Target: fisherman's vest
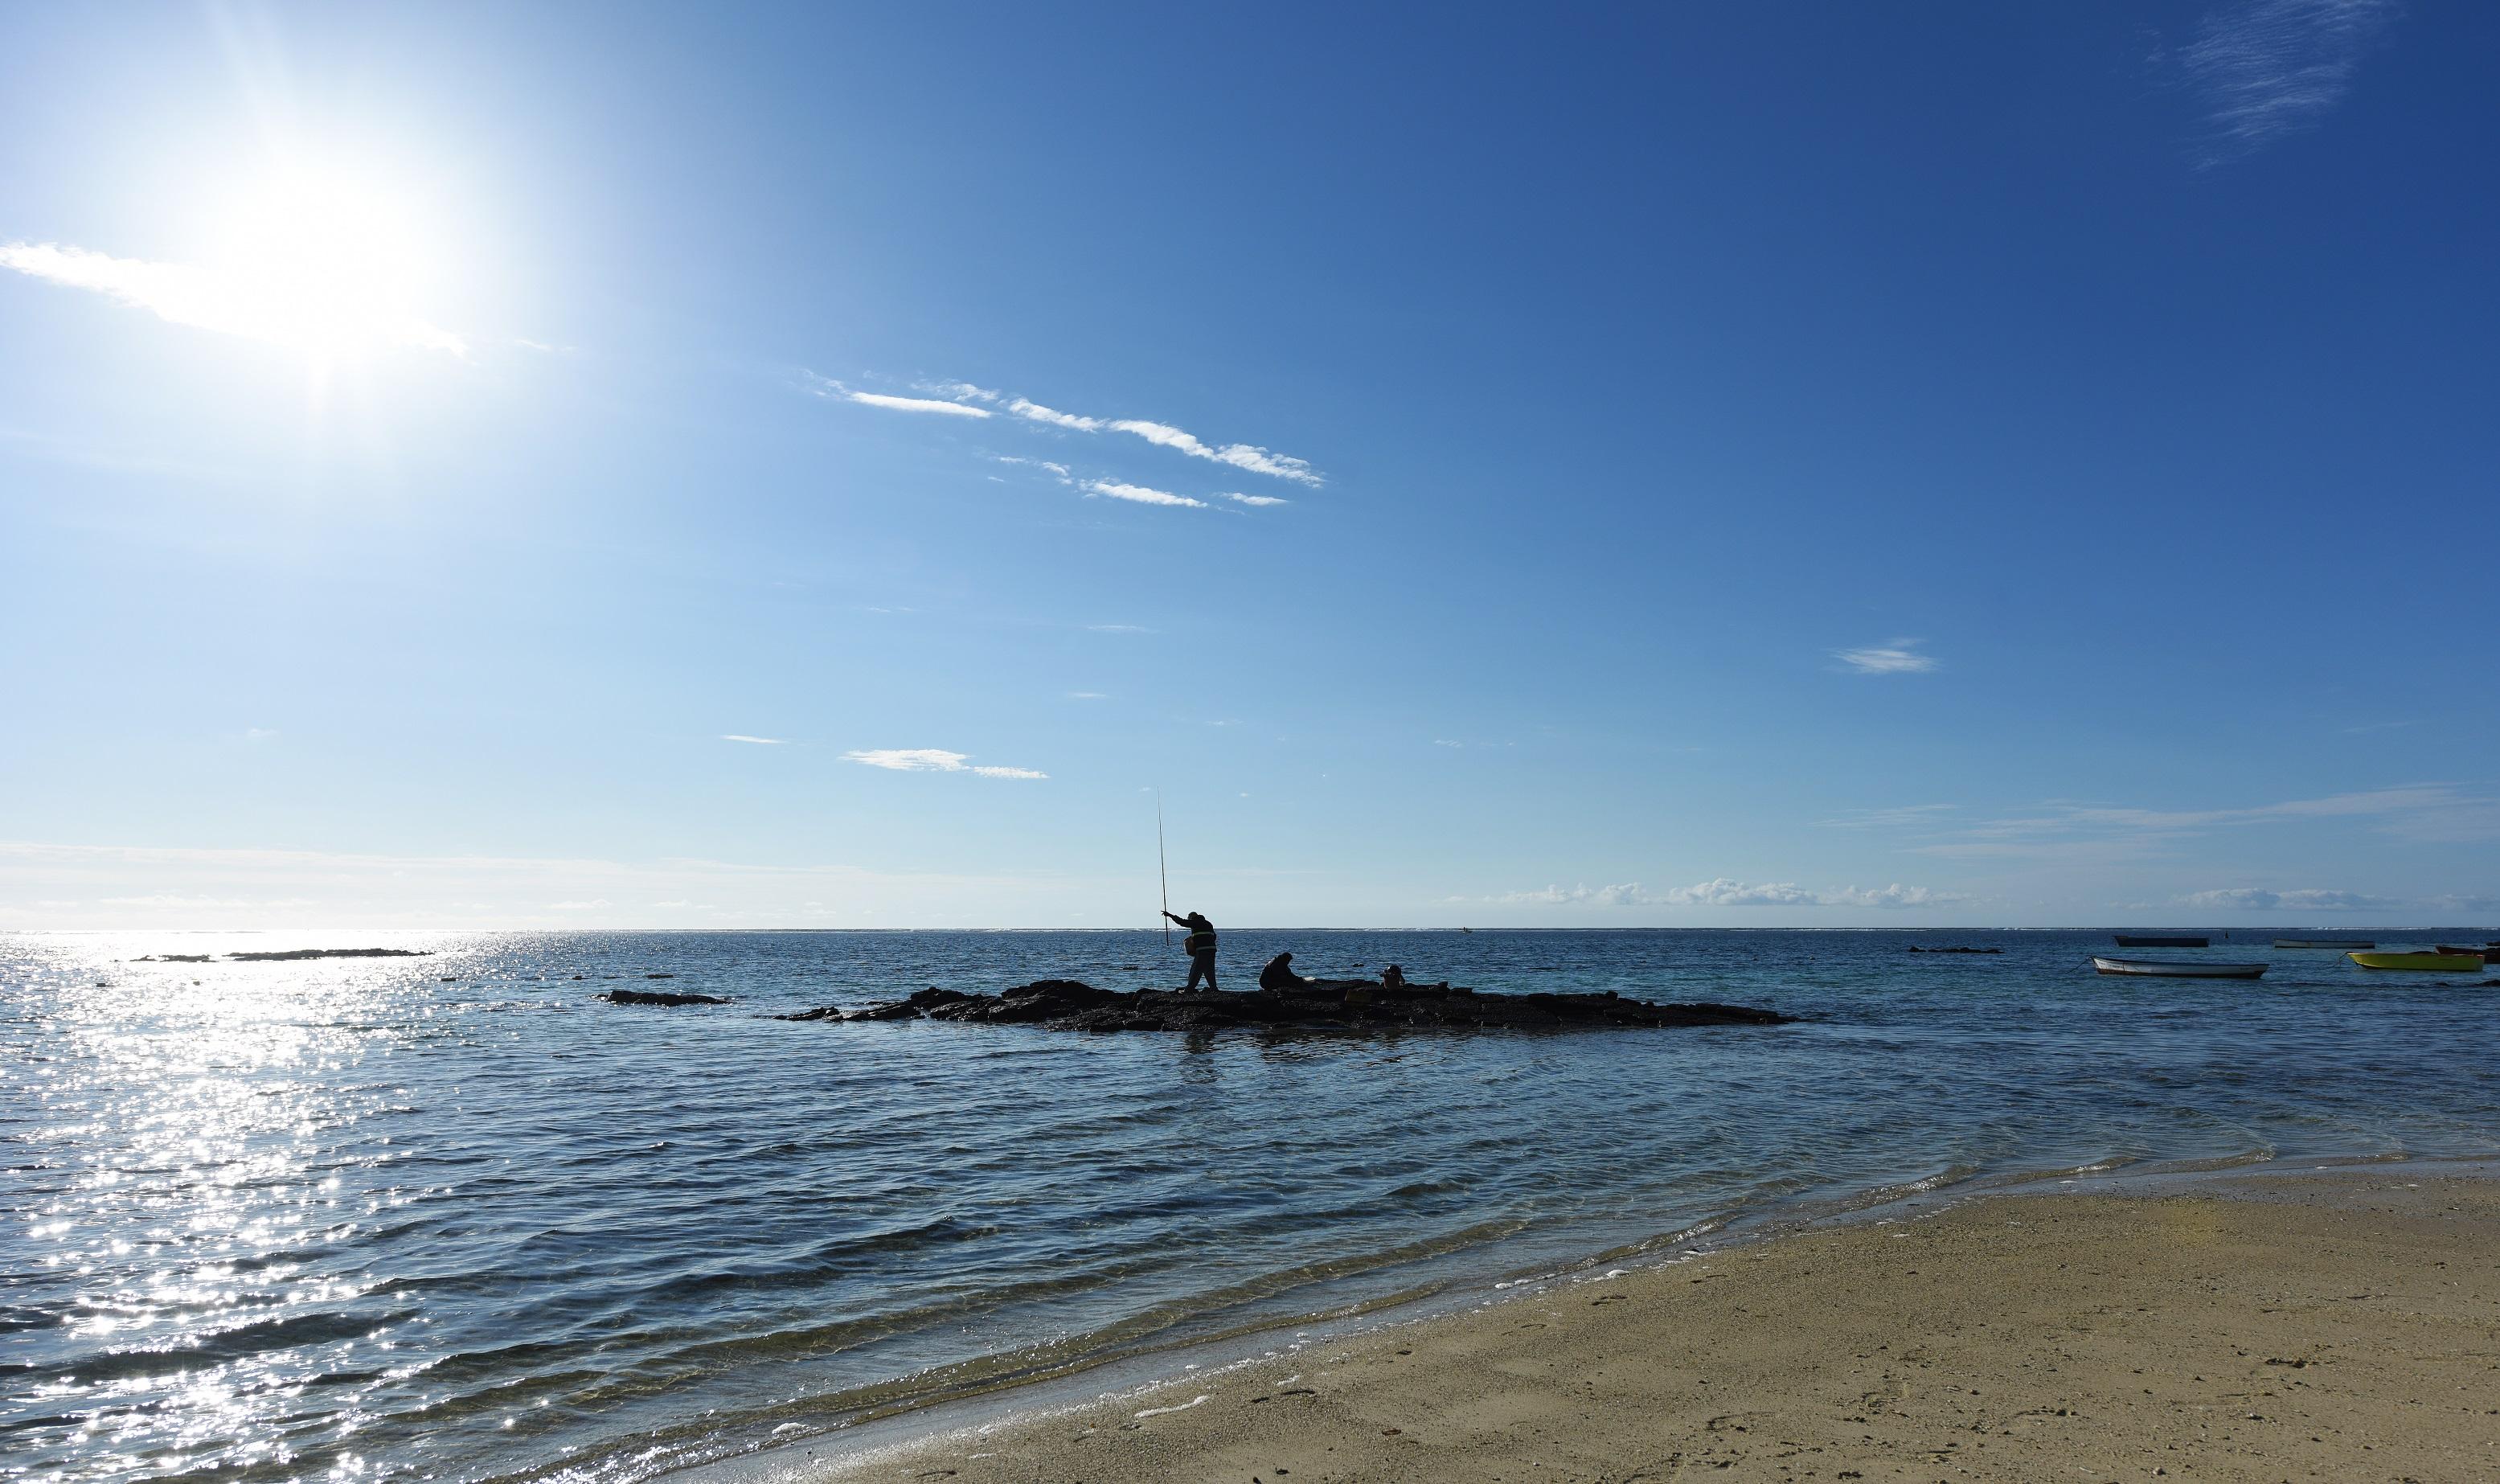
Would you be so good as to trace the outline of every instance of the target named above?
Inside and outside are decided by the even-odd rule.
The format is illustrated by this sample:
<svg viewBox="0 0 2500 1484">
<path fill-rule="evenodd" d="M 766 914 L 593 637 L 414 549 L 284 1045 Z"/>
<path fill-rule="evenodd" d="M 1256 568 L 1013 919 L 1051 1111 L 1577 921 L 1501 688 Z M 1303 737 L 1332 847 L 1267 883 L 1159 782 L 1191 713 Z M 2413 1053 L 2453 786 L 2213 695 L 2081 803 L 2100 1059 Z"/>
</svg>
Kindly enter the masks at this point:
<svg viewBox="0 0 2500 1484">
<path fill-rule="evenodd" d="M 1217 935 L 1212 931 L 1192 931 L 1184 940 L 1184 950 L 1193 956 L 1203 953 L 1212 953 L 1217 947 Z"/>
</svg>

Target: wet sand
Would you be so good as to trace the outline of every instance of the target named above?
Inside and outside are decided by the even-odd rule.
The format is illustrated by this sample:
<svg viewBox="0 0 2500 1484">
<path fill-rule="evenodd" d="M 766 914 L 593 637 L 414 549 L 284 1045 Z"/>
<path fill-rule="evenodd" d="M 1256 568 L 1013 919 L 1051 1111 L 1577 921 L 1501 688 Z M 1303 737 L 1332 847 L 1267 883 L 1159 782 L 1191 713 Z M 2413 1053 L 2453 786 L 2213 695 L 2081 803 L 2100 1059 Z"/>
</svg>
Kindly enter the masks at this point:
<svg viewBox="0 0 2500 1484">
<path fill-rule="evenodd" d="M 2365 1171 L 2235 1179 L 2212 1194 L 1996 1196 L 1886 1223 L 1816 1232 L 1594 1281 L 1569 1282 L 1465 1313 L 1397 1326 L 1060 1411 L 844 1459 L 835 1439 L 748 1460 L 749 1477 L 1033 1481 L 1612 1480 L 2473 1480 L 2500 1478 L 2500 1180 Z"/>
</svg>

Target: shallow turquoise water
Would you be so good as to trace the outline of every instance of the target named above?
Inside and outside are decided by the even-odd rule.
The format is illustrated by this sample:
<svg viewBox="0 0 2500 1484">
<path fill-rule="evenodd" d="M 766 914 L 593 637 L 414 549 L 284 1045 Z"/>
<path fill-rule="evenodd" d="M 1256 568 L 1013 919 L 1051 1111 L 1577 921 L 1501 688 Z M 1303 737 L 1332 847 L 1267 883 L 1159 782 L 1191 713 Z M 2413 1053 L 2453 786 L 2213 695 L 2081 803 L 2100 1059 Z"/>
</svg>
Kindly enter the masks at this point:
<svg viewBox="0 0 2500 1484">
<path fill-rule="evenodd" d="M 1178 979 L 1157 934 L 63 935 L 0 938 L 0 1204 L 6 1210 L 0 1466 L 11 1477 L 483 1478 L 537 1474 L 624 1480 L 1010 1376 L 1896 1187 L 2134 1162 L 2500 1153 L 2500 983 L 2365 974 L 2331 953 L 2265 948 L 2287 929 L 2186 956 L 2272 962 L 2265 981 L 2119 980 L 2089 972 L 2105 933 L 1745 932 L 1387 934 L 1227 932 L 1225 970 L 1238 988 L 1280 947 L 1309 973 L 1406 971 L 1493 990 L 1610 989 L 1653 999 L 1732 999 L 1812 1017 L 1797 1026 L 1538 1036 L 1100 1037 L 950 1025 L 779 1023 L 766 1015 L 810 1006 L 1070 975 L 1114 988 Z M 290 964 L 133 964 L 140 954 L 380 944 L 433 948 L 431 958 Z M 620 985 L 729 994 L 732 1006 L 643 1009 L 591 998 Z M 2002 955 L 1908 955 L 1910 943 L 2002 945 Z M 2382 942 L 2492 936 L 2451 927 Z"/>
</svg>

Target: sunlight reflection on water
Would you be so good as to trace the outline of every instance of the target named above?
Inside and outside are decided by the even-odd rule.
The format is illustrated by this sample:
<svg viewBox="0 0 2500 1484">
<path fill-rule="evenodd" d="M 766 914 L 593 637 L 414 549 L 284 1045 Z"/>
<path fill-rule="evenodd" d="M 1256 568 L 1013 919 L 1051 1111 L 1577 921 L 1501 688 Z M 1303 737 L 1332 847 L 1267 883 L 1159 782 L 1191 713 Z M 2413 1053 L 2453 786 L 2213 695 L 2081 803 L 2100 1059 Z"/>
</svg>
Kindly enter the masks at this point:
<svg viewBox="0 0 2500 1484">
<path fill-rule="evenodd" d="M 2479 1055 L 2500 1024 L 2484 991 L 2368 982 L 2328 955 L 2300 956 L 2258 984 L 2100 980 L 2079 967 L 2098 934 L 1227 934 L 1230 973 L 1287 946 L 1314 973 L 1398 962 L 1490 989 L 1585 988 L 1765 1004 L 1817 1018 L 1799 1027 L 1588 1036 L 1079 1037 L 1017 1028 L 779 1023 L 769 1013 L 944 984 L 988 989 L 1058 973 L 1135 988 L 1161 946 L 1144 934 L 28 936 L 0 940 L 9 1221 L 7 1472 L 67 1481 L 211 1471 L 232 1478 L 644 1474 L 846 1409 L 1605 1247 L 1737 1213 L 1952 1172 L 2269 1154 L 2490 1153 L 2500 1114 Z M 141 956 L 389 942 L 430 957 L 285 963 L 135 963 Z M 595 1001 L 652 973 L 737 1004 L 652 1011 Z M 1906 957 L 1908 941 L 2002 944 L 2005 955 Z"/>
</svg>

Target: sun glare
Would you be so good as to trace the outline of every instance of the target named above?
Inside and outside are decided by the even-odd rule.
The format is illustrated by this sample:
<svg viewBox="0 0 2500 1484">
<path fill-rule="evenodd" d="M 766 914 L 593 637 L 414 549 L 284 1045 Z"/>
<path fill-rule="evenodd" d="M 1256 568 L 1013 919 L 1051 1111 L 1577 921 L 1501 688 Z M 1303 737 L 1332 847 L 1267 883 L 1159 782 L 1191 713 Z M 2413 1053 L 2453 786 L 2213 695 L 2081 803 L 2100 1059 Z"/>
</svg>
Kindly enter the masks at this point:
<svg viewBox="0 0 2500 1484">
<path fill-rule="evenodd" d="M 372 177 L 354 172 L 291 167 L 275 171 L 236 192 L 226 204 L 216 236 L 213 267 L 201 275 L 199 313 L 234 332 L 297 348 L 322 362 L 339 361 L 384 349 L 411 347 L 467 355 L 465 340 L 426 320 L 416 309 L 427 288 L 438 286 L 446 265 L 408 201 Z"/>
</svg>

